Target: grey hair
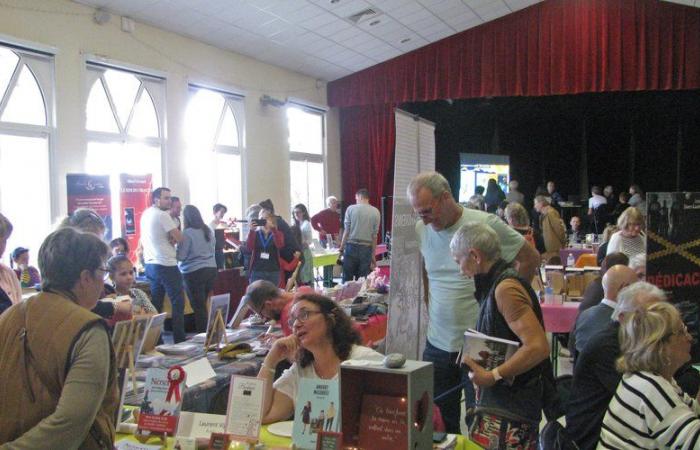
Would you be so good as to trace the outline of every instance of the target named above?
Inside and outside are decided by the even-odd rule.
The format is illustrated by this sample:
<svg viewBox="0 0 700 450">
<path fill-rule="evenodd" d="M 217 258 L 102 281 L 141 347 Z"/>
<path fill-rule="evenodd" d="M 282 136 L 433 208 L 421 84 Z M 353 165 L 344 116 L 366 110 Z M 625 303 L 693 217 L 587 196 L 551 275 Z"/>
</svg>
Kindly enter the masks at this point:
<svg viewBox="0 0 700 450">
<path fill-rule="evenodd" d="M 277 286 L 270 282 L 265 280 L 259 280 L 250 284 L 246 290 L 246 294 L 243 299 L 254 311 L 259 312 L 263 307 L 265 302 L 280 296 L 280 290 Z"/>
<path fill-rule="evenodd" d="M 530 226 L 530 220 L 527 212 L 523 206 L 518 203 L 513 202 L 508 204 L 505 209 L 505 216 L 511 225 L 516 226 Z"/>
<path fill-rule="evenodd" d="M 448 181 L 440 173 L 432 171 L 434 172 L 424 172 L 420 173 L 413 178 L 409 184 L 406 191 L 408 197 L 415 197 L 422 188 L 425 188 L 430 191 L 433 198 L 435 198 L 441 195 L 445 192 L 452 194 Z"/>
<path fill-rule="evenodd" d="M 13 230 L 13 227 L 10 221 L 5 216 L 0 213 L 0 238 L 6 238 L 10 236 Z"/>
<path fill-rule="evenodd" d="M 338 201 L 338 199 L 336 197 L 331 195 L 332 196 L 327 197 L 326 202 L 326 204 L 329 208 L 330 206 L 332 201 Z"/>
<path fill-rule="evenodd" d="M 670 337 L 679 332 L 683 323 L 678 310 L 671 304 L 663 302 L 639 308 L 626 317 L 620 328 L 618 336 L 620 343 L 621 356 L 617 359 L 616 364 L 618 371 L 625 373 L 640 371 L 647 371 L 657 374 L 661 374 L 664 367 L 669 365 L 668 347 L 670 343 Z"/>
<path fill-rule="evenodd" d="M 467 207 L 471 209 L 481 210 L 485 210 L 485 204 L 484 197 L 480 195 L 472 195 L 469 199 L 466 205 L 466 207 Z"/>
<path fill-rule="evenodd" d="M 626 287 L 619 292 L 615 309 L 613 313 L 612 320 L 620 321 L 620 316 L 624 314 L 628 314 L 638 309 L 643 305 L 653 299 L 657 301 L 663 302 L 667 301 L 667 297 L 663 290 L 652 284 L 644 281 L 639 281 Z"/>
<path fill-rule="evenodd" d="M 42 277 L 42 290 L 50 290 L 71 291 L 75 284 L 80 278 L 81 273 L 84 269 L 93 272 L 102 267 L 110 252 L 109 246 L 93 233 L 80 231 L 72 227 L 64 227 L 49 234 L 40 247 L 38 255 L 38 262 Z"/>
<path fill-rule="evenodd" d="M 633 270 L 635 270 L 639 268 L 645 268 L 646 266 L 646 256 L 645 252 L 640 254 L 634 255 L 629 261 L 628 267 L 632 269 Z"/>
<path fill-rule="evenodd" d="M 106 227 L 102 219 L 94 210 L 86 208 L 80 208 L 75 210 L 72 214 L 67 217 L 60 223 L 59 228 L 73 227 L 81 231 L 91 233 L 102 237 L 106 228 Z"/>
<path fill-rule="evenodd" d="M 534 198 L 534 202 L 537 203 L 539 203 L 545 206 L 549 206 L 550 204 L 550 202 L 546 196 L 542 195 L 538 195 Z"/>
<path fill-rule="evenodd" d="M 488 261 L 494 261 L 500 258 L 501 252 L 499 238 L 495 231 L 487 224 L 480 222 L 468 222 L 461 226 L 457 231 L 451 240 L 450 247 L 453 256 L 457 257 L 463 254 L 471 248 L 479 250 Z"/>
<path fill-rule="evenodd" d="M 246 218 L 249 222 L 253 220 L 258 218 L 260 210 L 262 210 L 262 207 L 258 204 L 253 204 L 248 207 L 245 212 L 245 216 Z"/>
</svg>

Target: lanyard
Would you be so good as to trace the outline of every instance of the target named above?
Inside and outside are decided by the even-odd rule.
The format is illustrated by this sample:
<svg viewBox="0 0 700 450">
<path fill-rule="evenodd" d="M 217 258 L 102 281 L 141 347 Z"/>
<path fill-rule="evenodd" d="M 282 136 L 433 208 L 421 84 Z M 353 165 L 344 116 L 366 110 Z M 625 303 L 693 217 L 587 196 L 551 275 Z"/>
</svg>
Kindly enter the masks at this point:
<svg viewBox="0 0 700 450">
<path fill-rule="evenodd" d="M 268 250 L 267 249 L 270 243 L 273 239 L 273 235 L 271 231 L 267 238 L 266 239 L 264 235 L 260 229 L 257 233 L 260 240 L 262 244 L 264 252 Z"/>
</svg>

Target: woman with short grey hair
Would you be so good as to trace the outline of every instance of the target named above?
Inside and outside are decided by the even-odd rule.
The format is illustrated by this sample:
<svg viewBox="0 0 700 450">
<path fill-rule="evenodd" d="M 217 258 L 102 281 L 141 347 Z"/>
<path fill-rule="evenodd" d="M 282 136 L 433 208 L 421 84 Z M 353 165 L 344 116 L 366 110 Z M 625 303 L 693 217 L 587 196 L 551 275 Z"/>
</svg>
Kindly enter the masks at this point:
<svg viewBox="0 0 700 450">
<path fill-rule="evenodd" d="M 537 444 L 538 429 L 543 407 L 542 378 L 552 369 L 548 364 L 549 347 L 545 336 L 540 306 L 537 298 L 528 281 L 520 278 L 516 270 L 501 258 L 500 241 L 495 231 L 486 223 L 468 222 L 456 232 L 450 244 L 452 256 L 459 265 L 463 275 L 474 279 L 476 291 L 475 296 L 480 306 L 476 327 L 476 331 L 492 337 L 514 341 L 520 344 L 511 357 L 494 367 L 465 356 L 463 363 L 469 366 L 470 377 L 477 390 L 475 408 L 467 413 L 472 416 L 469 437 L 476 442 L 491 442 L 490 448 L 500 448 L 506 438 L 500 431 L 505 428 L 515 430 L 509 443 L 514 448 L 532 448 Z"/>
<path fill-rule="evenodd" d="M 12 305 L 20 302 L 22 297 L 22 289 L 19 281 L 15 273 L 11 268 L 0 262 L 0 314 Z M 13 227 L 11 223 L 4 215 L 0 214 L 0 258 L 2 257 L 6 248 L 8 240 L 13 231 Z"/>
<path fill-rule="evenodd" d="M 696 400 L 683 393 L 673 377 L 674 373 L 689 360 L 692 338 L 683 322 L 677 309 L 669 303 L 659 302 L 647 307 L 639 308 L 624 317 L 620 329 L 621 356 L 617 361 L 617 368 L 623 375 L 604 418 L 598 448 L 680 449 L 685 450 L 700 448 L 700 407 Z"/>
<path fill-rule="evenodd" d="M 80 208 L 75 210 L 72 214 L 63 219 L 58 228 L 73 227 L 82 231 L 91 233 L 96 235 L 99 237 L 103 237 L 105 233 L 106 227 L 102 219 L 94 210 L 86 208 Z"/>
<path fill-rule="evenodd" d="M 6 311 L 0 318 L 0 377 L 3 381 L 0 391 L 0 444 L 8 443 L 11 448 L 45 448 L 49 442 L 52 448 L 112 448 L 115 440 L 114 417 L 119 402 L 113 348 L 104 322 L 91 311 L 102 291 L 106 260 L 109 254 L 109 247 L 97 237 L 68 227 L 52 232 L 39 249 L 39 266 L 44 276 L 42 282 L 43 291 Z"/>
<path fill-rule="evenodd" d="M 541 232 L 530 226 L 530 218 L 525 208 L 520 203 L 509 203 L 505 209 L 505 218 L 508 225 L 524 237 L 529 243 L 535 247 L 540 254 L 544 253 L 546 250 L 543 238 Z"/>
</svg>

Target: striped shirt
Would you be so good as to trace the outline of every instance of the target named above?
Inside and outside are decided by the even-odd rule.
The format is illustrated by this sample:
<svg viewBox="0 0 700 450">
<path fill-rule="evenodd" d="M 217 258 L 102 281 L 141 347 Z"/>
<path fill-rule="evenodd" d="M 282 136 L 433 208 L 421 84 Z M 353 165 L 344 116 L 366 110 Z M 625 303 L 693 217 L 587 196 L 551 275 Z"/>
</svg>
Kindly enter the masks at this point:
<svg viewBox="0 0 700 450">
<path fill-rule="evenodd" d="M 648 372 L 636 372 L 624 374 L 604 418 L 597 449 L 677 449 L 681 450 L 700 449 L 700 408 L 697 401 L 684 394 L 675 381 L 669 381 L 662 377 Z"/>
<path fill-rule="evenodd" d="M 615 252 L 620 252 L 631 258 L 638 254 L 646 253 L 646 236 L 641 233 L 635 237 L 625 237 L 620 230 L 612 235 L 608 243 L 607 252 L 608 255 Z"/>
</svg>

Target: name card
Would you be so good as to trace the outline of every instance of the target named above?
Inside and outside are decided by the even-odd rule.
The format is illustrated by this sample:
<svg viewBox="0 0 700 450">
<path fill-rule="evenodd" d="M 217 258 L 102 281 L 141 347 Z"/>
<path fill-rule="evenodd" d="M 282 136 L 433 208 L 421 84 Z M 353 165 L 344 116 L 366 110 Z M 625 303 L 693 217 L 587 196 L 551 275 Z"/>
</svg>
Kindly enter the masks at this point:
<svg viewBox="0 0 700 450">
<path fill-rule="evenodd" d="M 237 439 L 250 442 L 257 442 L 259 436 L 263 411 L 262 412 L 265 388 L 264 380 L 253 377 L 234 375 L 231 378 L 226 420 L 226 432 L 231 434 Z"/>
<path fill-rule="evenodd" d="M 209 439 L 212 433 L 223 433 L 225 430 L 226 416 L 222 415 L 186 412 L 181 412 L 177 433 L 177 437 L 187 437 L 205 439 Z"/>
</svg>

